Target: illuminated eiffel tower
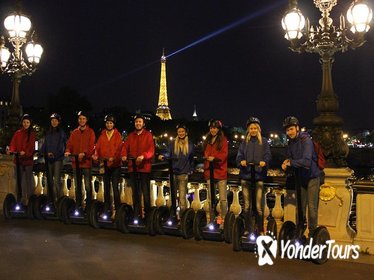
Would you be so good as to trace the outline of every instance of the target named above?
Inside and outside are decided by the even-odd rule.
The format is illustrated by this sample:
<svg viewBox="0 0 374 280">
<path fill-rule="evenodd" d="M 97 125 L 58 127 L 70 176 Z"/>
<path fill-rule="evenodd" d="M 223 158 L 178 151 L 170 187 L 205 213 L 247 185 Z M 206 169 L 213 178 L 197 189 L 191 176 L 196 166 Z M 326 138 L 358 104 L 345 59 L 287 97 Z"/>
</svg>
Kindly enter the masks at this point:
<svg viewBox="0 0 374 280">
<path fill-rule="evenodd" d="M 156 116 L 157 116 L 162 120 L 170 120 L 172 119 L 170 109 L 168 106 L 167 86 L 166 79 L 166 58 L 163 50 L 163 53 L 161 57 L 161 68 L 160 87 L 158 105 L 156 112 Z"/>
</svg>

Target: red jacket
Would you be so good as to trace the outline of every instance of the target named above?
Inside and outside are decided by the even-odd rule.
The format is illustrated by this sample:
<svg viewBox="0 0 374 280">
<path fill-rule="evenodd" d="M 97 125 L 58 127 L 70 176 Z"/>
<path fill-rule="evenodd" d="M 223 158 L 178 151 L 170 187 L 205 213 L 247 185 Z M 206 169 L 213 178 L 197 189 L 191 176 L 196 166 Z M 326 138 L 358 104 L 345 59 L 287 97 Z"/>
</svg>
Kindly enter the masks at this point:
<svg viewBox="0 0 374 280">
<path fill-rule="evenodd" d="M 154 144 L 153 137 L 151 133 L 145 129 L 139 134 L 135 131 L 131 132 L 128 137 L 124 143 L 121 154 L 122 157 L 125 156 L 128 158 L 131 157 L 137 157 L 143 155 L 144 157 L 143 161 L 137 166 L 137 171 L 140 172 L 147 173 L 151 172 L 152 162 L 152 158 L 154 155 L 155 149 Z M 133 172 L 132 164 L 132 160 L 128 160 L 128 164 L 129 172 Z"/>
<path fill-rule="evenodd" d="M 18 130 L 17 130 L 13 136 L 10 144 L 9 151 L 14 153 L 24 151 L 25 155 L 19 157 L 20 161 L 20 164 L 24 166 L 28 166 L 33 165 L 33 156 L 35 149 L 35 133 L 31 130 L 30 135 L 28 142 L 27 140 L 28 136 L 28 131 L 23 128 L 22 128 Z M 14 162 L 16 163 L 15 159 Z"/>
<path fill-rule="evenodd" d="M 106 133 L 107 129 L 104 129 L 101 133 L 96 144 L 95 149 L 95 155 L 99 157 L 100 158 L 114 158 L 114 161 L 112 163 L 108 163 L 108 167 L 117 167 L 121 166 L 121 157 L 122 139 L 121 135 L 118 131 L 117 129 L 113 129 L 113 133 L 111 138 L 109 140 Z"/>
<path fill-rule="evenodd" d="M 228 143 L 226 137 L 223 137 L 222 142 L 222 146 L 221 150 L 217 151 L 217 141 L 213 144 L 207 144 L 205 149 L 204 152 L 204 157 L 207 157 L 212 156 L 220 160 L 219 162 L 214 162 L 214 179 L 220 180 L 224 180 L 227 179 L 227 170 L 228 148 Z M 204 163 L 204 177 L 206 180 L 210 179 L 209 162 L 205 160 Z"/>
<path fill-rule="evenodd" d="M 81 153 L 85 153 L 85 156 L 79 164 L 80 168 L 92 168 L 92 162 L 91 158 L 93 154 L 94 150 L 95 138 L 95 134 L 93 130 L 87 125 L 84 130 L 80 130 L 78 126 L 71 134 L 67 143 L 66 151 L 74 155 Z M 73 156 L 73 167 L 75 167 L 75 159 Z"/>
</svg>

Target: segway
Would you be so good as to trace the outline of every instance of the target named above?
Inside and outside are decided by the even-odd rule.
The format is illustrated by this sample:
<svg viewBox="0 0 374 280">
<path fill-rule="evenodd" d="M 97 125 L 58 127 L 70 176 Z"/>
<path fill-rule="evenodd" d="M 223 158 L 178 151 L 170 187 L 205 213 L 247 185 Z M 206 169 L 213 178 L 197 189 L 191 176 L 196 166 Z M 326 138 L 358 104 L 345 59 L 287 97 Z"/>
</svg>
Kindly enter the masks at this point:
<svg viewBox="0 0 374 280">
<path fill-rule="evenodd" d="M 300 172 L 297 168 L 293 168 L 293 172 L 295 180 L 296 210 L 296 225 L 291 221 L 285 221 L 282 226 L 279 233 L 278 242 L 278 248 L 281 248 L 282 241 L 284 244 L 288 241 L 297 246 L 301 246 L 309 244 L 310 242 L 304 234 L 306 227 L 306 218 L 303 214 L 301 202 L 301 175 L 298 173 Z M 326 244 L 326 240 L 330 240 L 330 236 L 328 231 L 325 226 L 319 226 L 312 232 L 311 236 L 312 240 L 311 244 L 312 246 L 319 245 L 323 252 L 319 254 L 319 258 L 311 259 L 312 262 L 316 264 L 322 264 L 327 261 L 328 247 Z M 323 249 L 320 246 L 325 245 Z"/>
<path fill-rule="evenodd" d="M 156 210 L 156 207 L 151 207 L 144 217 L 138 213 L 134 213 L 135 208 L 125 203 L 123 203 L 118 211 L 118 230 L 124 233 L 137 233 L 148 234 L 152 236 L 156 234 L 154 223 Z M 127 159 L 132 161 L 133 170 L 134 176 L 133 188 L 137 188 L 139 190 L 141 187 L 141 178 L 136 166 L 136 158 L 129 156 Z M 141 205 L 137 208 L 141 211 Z M 142 199 L 145 199 L 144 194 Z M 135 201 L 132 202 L 135 203 Z"/>
<path fill-rule="evenodd" d="M 35 196 L 31 196 L 28 200 L 28 207 L 22 203 L 22 195 L 21 174 L 20 155 L 18 151 L 14 153 L 10 153 L 15 156 L 16 164 L 16 196 L 12 193 L 8 193 L 5 198 L 3 202 L 3 214 L 5 219 L 18 218 L 34 218 L 31 204 L 32 205 L 34 197 Z"/>
<path fill-rule="evenodd" d="M 169 177 L 171 200 L 171 207 L 166 206 L 162 206 L 156 209 L 155 218 L 155 222 L 156 232 L 159 234 L 166 234 L 170 235 L 181 236 L 186 239 L 193 238 L 193 222 L 195 213 L 193 209 L 191 208 L 186 209 L 180 213 L 178 218 L 177 211 L 177 188 L 174 183 L 173 162 L 174 161 L 179 159 L 173 158 L 164 157 L 168 161 Z"/>
<path fill-rule="evenodd" d="M 43 194 L 34 198 L 33 205 L 33 212 L 36 219 L 51 219 L 55 220 L 59 218 L 57 213 L 58 211 L 59 205 L 63 198 L 59 198 L 55 203 L 54 199 L 54 195 L 53 180 L 51 175 L 49 171 L 49 165 L 50 163 L 47 156 L 44 154 L 45 164 L 45 172 L 47 179 L 47 195 Z"/>
<path fill-rule="evenodd" d="M 110 179 L 108 175 L 109 171 L 108 164 L 108 159 L 104 158 L 98 160 L 103 162 L 104 168 L 104 202 L 96 200 L 92 202 L 91 207 L 89 213 L 89 223 L 92 227 L 96 228 L 100 228 L 117 229 L 117 220 L 114 216 L 110 210 L 111 208 L 111 203 L 110 194 L 111 190 L 110 185 L 111 187 Z M 117 217 L 117 211 L 115 215 Z M 119 186 L 112 186 L 115 187 Z M 118 209 L 115 210 L 118 211 Z"/>
<path fill-rule="evenodd" d="M 215 159 L 209 162 L 210 182 L 210 189 L 209 196 L 210 194 L 209 220 L 208 224 L 207 214 L 204 209 L 198 210 L 195 214 L 193 225 L 193 231 L 195 240 L 201 240 L 203 239 L 215 241 L 224 241 L 224 230 L 220 228 L 220 225 L 217 220 L 217 216 L 216 209 L 218 203 L 216 200 L 216 195 L 214 175 L 214 163 L 220 161 L 219 159 Z"/>
<path fill-rule="evenodd" d="M 61 202 L 60 207 L 61 214 L 60 219 L 66 224 L 72 224 L 70 223 L 79 224 L 88 224 L 88 214 L 87 212 L 89 209 L 83 207 L 82 181 L 82 171 L 79 164 L 78 154 L 73 154 L 70 156 L 74 157 L 75 161 L 76 180 L 75 184 L 76 184 L 75 200 L 69 197 L 64 197 Z M 87 200 L 92 198 L 86 197 Z"/>
<path fill-rule="evenodd" d="M 251 176 L 250 185 L 248 191 L 250 195 L 251 202 L 251 206 L 246 213 L 244 210 L 235 220 L 232 233 L 233 237 L 232 244 L 233 242 L 233 250 L 236 251 L 244 250 L 249 251 L 255 251 L 256 245 L 256 239 L 260 234 L 259 230 L 256 226 L 261 222 L 263 226 L 263 215 L 261 219 L 258 213 L 256 205 L 256 186 L 255 169 L 256 165 L 253 163 L 247 163 L 250 167 Z"/>
</svg>

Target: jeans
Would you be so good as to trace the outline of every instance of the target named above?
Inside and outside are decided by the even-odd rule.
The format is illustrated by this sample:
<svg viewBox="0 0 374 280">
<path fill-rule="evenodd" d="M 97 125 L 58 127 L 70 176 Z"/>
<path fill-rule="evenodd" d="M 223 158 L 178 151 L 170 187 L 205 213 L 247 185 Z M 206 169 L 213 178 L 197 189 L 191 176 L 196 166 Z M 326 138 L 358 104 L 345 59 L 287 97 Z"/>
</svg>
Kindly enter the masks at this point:
<svg viewBox="0 0 374 280">
<path fill-rule="evenodd" d="M 306 187 L 304 184 L 301 188 L 301 192 L 300 196 L 302 208 L 303 217 L 305 220 L 306 214 L 306 208 L 308 205 L 308 227 L 310 234 L 317 228 L 318 222 L 318 213 L 319 193 L 320 181 L 320 177 L 316 177 L 318 178 L 313 178 L 308 181 Z"/>
<path fill-rule="evenodd" d="M 84 182 L 86 194 L 86 210 L 87 208 L 88 210 L 91 205 L 92 197 L 92 172 L 91 168 L 83 168 L 82 167 L 81 172 Z M 78 181 L 77 176 L 75 168 L 74 170 L 75 187 L 76 195 L 76 203 L 77 207 L 82 207 L 83 201 L 82 189 L 78 187 Z"/>
<path fill-rule="evenodd" d="M 174 175 L 174 185 L 178 187 L 179 195 L 179 203 L 180 211 L 182 211 L 186 209 L 187 207 L 187 201 L 186 196 L 187 192 L 188 174 L 181 174 L 177 175 Z"/>
<path fill-rule="evenodd" d="M 150 174 L 148 173 L 137 172 L 139 173 L 130 172 L 130 183 L 132 190 L 133 201 L 134 217 L 140 217 L 141 201 L 142 194 L 143 194 L 144 202 L 144 215 L 145 215 L 150 212 L 149 211 L 151 207 L 150 198 Z"/>
<path fill-rule="evenodd" d="M 104 184 L 104 200 L 105 202 L 104 207 L 104 211 L 106 211 L 110 210 L 112 205 L 110 197 L 110 183 L 112 183 L 113 195 L 114 197 L 115 209 L 118 210 L 120 206 L 120 197 L 118 185 L 119 185 L 120 173 L 121 169 L 120 167 L 117 167 L 113 168 L 107 168 L 107 172 L 104 175 L 104 182 L 107 184 Z"/>
<path fill-rule="evenodd" d="M 62 160 L 59 161 L 49 162 L 47 166 L 48 166 L 48 170 L 49 176 L 47 176 L 47 179 L 49 179 L 48 184 L 48 186 L 52 186 L 53 190 L 52 191 L 48 189 L 48 197 L 49 201 L 57 201 L 57 199 L 63 196 L 63 193 L 61 181 L 61 173 L 63 164 Z"/>
<path fill-rule="evenodd" d="M 259 231 L 262 232 L 264 231 L 263 226 L 263 210 L 264 206 L 263 185 L 263 181 L 257 181 L 256 184 L 255 194 L 256 200 L 256 208 L 257 212 L 256 223 Z M 242 191 L 244 202 L 244 211 L 246 220 L 246 224 L 249 225 L 250 218 L 249 215 L 249 211 L 252 210 L 253 212 L 252 205 L 252 198 L 249 191 L 251 187 L 252 189 L 251 182 L 248 180 L 241 180 Z"/>
<path fill-rule="evenodd" d="M 29 197 L 34 194 L 35 184 L 35 182 L 33 174 L 33 166 L 24 166 L 20 165 L 20 173 L 22 197 L 21 196 L 22 202 L 23 204 L 27 205 Z M 17 169 L 15 166 L 15 171 L 14 173 L 17 177 Z"/>
<path fill-rule="evenodd" d="M 219 192 L 219 201 L 221 212 L 221 217 L 223 217 L 224 218 L 227 213 L 228 208 L 227 197 L 227 180 L 215 180 L 215 188 L 218 188 Z M 210 194 L 210 180 L 208 180 L 208 192 L 209 196 L 207 197 L 210 197 L 210 195 L 216 195 L 214 194 Z M 209 205 L 212 207 L 214 207 L 214 205 Z M 208 202 L 211 203 L 211 201 Z"/>
</svg>

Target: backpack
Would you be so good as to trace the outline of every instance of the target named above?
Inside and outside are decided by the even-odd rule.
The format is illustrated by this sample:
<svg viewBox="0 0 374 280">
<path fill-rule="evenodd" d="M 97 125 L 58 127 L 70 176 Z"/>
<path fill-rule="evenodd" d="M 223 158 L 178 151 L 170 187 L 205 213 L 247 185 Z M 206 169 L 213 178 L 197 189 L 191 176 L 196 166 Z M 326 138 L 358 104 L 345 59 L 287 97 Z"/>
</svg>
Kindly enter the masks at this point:
<svg viewBox="0 0 374 280">
<path fill-rule="evenodd" d="M 326 161 L 325 156 L 321 147 L 319 143 L 314 141 L 313 142 L 314 150 L 316 155 L 317 159 L 316 158 L 317 166 L 318 166 L 320 170 L 322 170 L 324 169 L 326 165 Z"/>
</svg>

